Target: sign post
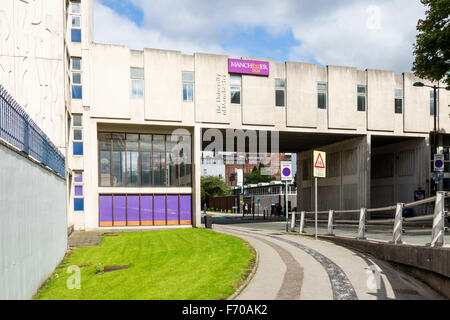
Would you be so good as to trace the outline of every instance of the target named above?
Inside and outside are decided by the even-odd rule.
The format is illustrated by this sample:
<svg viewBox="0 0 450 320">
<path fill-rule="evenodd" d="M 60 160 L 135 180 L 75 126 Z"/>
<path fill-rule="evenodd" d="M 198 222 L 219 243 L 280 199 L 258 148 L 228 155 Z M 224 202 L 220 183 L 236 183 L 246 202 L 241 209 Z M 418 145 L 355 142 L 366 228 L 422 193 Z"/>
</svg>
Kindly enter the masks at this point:
<svg viewBox="0 0 450 320">
<path fill-rule="evenodd" d="M 314 150 L 313 161 L 313 170 L 315 181 L 315 238 L 317 241 L 318 231 L 318 178 L 325 178 L 326 176 L 326 153 L 321 151 L 318 151 Z"/>
<path fill-rule="evenodd" d="M 434 171 L 433 178 L 437 184 L 438 188 L 437 187 L 437 191 L 441 191 L 442 190 L 442 186 L 443 174 L 445 166 L 445 161 L 444 154 L 435 154 L 434 157 Z"/>
<path fill-rule="evenodd" d="M 288 206 L 288 185 L 290 181 L 291 181 L 293 177 L 292 170 L 292 165 L 290 161 L 282 161 L 280 162 L 281 168 L 281 180 L 286 182 L 285 183 L 285 204 L 286 224 L 286 232 L 288 232 L 289 228 Z"/>
</svg>

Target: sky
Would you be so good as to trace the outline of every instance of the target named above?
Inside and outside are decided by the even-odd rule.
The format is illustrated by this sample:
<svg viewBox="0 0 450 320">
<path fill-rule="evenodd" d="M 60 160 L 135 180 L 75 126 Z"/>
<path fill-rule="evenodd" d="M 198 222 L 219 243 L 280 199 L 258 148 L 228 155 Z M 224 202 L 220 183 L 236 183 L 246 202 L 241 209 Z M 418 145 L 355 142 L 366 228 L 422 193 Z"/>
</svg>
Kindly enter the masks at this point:
<svg viewBox="0 0 450 320">
<path fill-rule="evenodd" d="M 223 54 L 236 58 L 246 57 L 272 59 L 279 62 L 294 61 L 315 63 L 322 66 L 331 65 L 353 66 L 362 70 L 369 69 L 393 70 L 399 73 L 411 71 L 413 59 L 413 45 L 415 41 L 417 20 L 425 16 L 425 7 L 417 0 L 276 0 L 94 0 L 94 40 L 99 43 L 105 43 L 126 45 L 133 49 L 153 48 L 178 50 L 186 54 L 197 52 Z"/>
</svg>

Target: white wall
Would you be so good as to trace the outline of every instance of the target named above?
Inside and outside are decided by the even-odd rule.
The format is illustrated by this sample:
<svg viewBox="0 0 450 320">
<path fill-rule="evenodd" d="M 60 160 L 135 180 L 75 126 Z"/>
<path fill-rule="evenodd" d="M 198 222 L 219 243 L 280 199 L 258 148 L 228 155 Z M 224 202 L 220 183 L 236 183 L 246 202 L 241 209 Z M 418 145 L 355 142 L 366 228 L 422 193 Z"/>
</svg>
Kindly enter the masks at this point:
<svg viewBox="0 0 450 320">
<path fill-rule="evenodd" d="M 0 143 L 0 253 L 0 299 L 30 299 L 49 276 L 64 257 L 67 246 L 66 191 L 66 182 L 48 170 L 6 147 Z"/>
</svg>

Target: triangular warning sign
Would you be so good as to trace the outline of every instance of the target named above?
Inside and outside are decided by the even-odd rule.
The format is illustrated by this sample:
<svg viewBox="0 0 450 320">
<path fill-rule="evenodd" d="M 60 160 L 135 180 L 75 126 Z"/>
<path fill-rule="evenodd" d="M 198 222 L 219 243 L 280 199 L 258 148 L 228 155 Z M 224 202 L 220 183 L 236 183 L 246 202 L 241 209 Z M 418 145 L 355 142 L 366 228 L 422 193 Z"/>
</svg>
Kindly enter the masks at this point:
<svg viewBox="0 0 450 320">
<path fill-rule="evenodd" d="M 320 153 L 319 153 L 314 166 L 316 168 L 325 168 L 324 162 Z"/>
</svg>

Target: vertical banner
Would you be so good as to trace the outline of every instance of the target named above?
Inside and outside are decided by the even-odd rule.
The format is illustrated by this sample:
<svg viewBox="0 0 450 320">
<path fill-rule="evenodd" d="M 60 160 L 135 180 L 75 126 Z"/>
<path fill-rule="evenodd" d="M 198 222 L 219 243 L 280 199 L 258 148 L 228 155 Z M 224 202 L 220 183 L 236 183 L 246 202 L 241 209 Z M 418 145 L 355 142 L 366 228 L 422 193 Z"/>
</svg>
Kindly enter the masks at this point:
<svg viewBox="0 0 450 320">
<path fill-rule="evenodd" d="M 140 203 L 139 195 L 128 195 L 127 198 L 127 225 L 130 226 L 139 226 L 140 224 L 140 219 L 139 215 Z"/>
<path fill-rule="evenodd" d="M 183 225 L 190 225 L 192 222 L 191 198 L 191 195 L 180 195 L 180 224 Z"/>
</svg>

